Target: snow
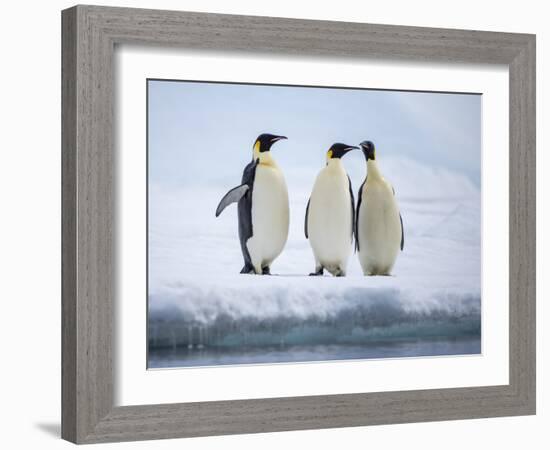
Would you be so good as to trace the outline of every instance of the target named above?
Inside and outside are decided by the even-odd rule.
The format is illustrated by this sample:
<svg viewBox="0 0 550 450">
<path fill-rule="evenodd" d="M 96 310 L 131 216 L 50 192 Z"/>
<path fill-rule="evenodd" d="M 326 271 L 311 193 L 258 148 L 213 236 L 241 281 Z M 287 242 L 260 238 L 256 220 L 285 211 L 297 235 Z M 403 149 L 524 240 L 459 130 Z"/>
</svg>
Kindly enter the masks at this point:
<svg viewBox="0 0 550 450">
<path fill-rule="evenodd" d="M 240 275 L 243 260 L 238 239 L 236 205 L 231 205 L 216 219 L 214 213 L 219 200 L 231 188 L 238 184 L 241 174 L 234 174 L 234 184 L 189 185 L 182 187 L 149 185 L 149 287 L 150 339 L 157 339 L 163 324 L 171 323 L 172 345 L 190 345 L 198 339 L 211 342 L 217 332 L 216 345 L 228 345 L 272 343 L 274 339 L 292 340 L 296 344 L 363 342 L 377 336 L 414 338 L 420 335 L 455 337 L 463 334 L 479 338 L 481 298 L 481 230 L 480 190 L 466 176 L 443 169 L 427 167 L 407 158 L 380 160 L 381 170 L 394 185 L 405 228 L 405 246 L 396 263 L 392 277 L 363 277 L 356 253 L 350 257 L 347 278 L 306 276 L 314 267 L 312 252 L 303 232 L 304 213 L 316 171 L 282 167 L 289 187 L 290 205 L 290 229 L 288 241 L 282 254 L 272 265 L 273 276 Z M 355 194 L 364 176 L 364 164 L 347 164 Z M 235 338 L 236 329 L 246 334 L 245 340 Z M 301 337 L 294 339 L 297 326 Z"/>
</svg>

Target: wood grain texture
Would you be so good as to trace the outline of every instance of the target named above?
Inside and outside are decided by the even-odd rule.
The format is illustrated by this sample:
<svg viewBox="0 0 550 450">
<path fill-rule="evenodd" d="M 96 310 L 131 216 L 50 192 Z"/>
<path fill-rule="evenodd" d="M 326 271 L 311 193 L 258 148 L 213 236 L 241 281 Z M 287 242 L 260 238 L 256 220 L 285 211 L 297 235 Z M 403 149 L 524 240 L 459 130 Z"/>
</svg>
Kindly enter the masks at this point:
<svg viewBox="0 0 550 450">
<path fill-rule="evenodd" d="M 535 413 L 535 39 L 533 35 L 321 21 L 85 6 L 77 6 L 62 12 L 62 103 L 62 173 L 63 232 L 62 345 L 62 437 L 73 442 L 85 443 L 246 433 L 529 414 Z M 502 386 L 318 396 L 159 405 L 113 407 L 113 377 L 114 251 L 114 196 L 113 163 L 115 159 L 113 115 L 113 46 L 122 43 L 180 47 L 204 51 L 219 50 L 305 57 L 404 59 L 418 61 L 507 64 L 510 76 L 510 384 Z"/>
<path fill-rule="evenodd" d="M 510 301 L 510 384 L 517 388 L 519 397 L 535 411 L 536 353 L 536 317 L 535 313 L 536 297 L 536 145 L 535 41 L 533 38 L 519 53 L 509 65 L 510 81 L 510 182 L 509 186 L 510 204 L 509 239 L 510 251 L 510 277 L 509 281 Z"/>
<path fill-rule="evenodd" d="M 76 313 L 77 304 L 76 277 L 76 212 L 77 208 L 76 197 L 76 82 L 76 63 L 77 59 L 76 46 L 76 10 L 72 9 L 62 15 L 62 35 L 64 36 L 62 44 L 62 174 L 62 330 L 62 436 L 72 441 L 76 440 L 76 363 L 77 356 Z"/>
</svg>

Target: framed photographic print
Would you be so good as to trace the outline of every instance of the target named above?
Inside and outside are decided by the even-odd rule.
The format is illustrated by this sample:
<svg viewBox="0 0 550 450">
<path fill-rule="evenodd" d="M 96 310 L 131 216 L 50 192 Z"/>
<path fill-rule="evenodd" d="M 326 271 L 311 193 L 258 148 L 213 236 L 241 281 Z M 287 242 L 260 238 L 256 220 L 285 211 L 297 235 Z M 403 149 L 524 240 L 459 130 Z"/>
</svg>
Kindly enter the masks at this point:
<svg viewBox="0 0 550 450">
<path fill-rule="evenodd" d="M 63 10 L 63 438 L 81 443 L 245 433 L 530 414 L 535 412 L 535 41 L 532 35 L 85 6 Z"/>
<path fill-rule="evenodd" d="M 148 367 L 155 368 L 469 354 L 481 354 L 481 94 L 389 91 L 319 87 L 238 84 L 152 79 L 147 80 L 148 128 Z M 269 123 L 279 134 L 260 133 Z M 354 145 L 330 142 L 331 138 L 350 142 Z M 233 202 L 237 207 L 220 215 Z M 252 273 L 269 277 L 242 276 Z"/>
</svg>

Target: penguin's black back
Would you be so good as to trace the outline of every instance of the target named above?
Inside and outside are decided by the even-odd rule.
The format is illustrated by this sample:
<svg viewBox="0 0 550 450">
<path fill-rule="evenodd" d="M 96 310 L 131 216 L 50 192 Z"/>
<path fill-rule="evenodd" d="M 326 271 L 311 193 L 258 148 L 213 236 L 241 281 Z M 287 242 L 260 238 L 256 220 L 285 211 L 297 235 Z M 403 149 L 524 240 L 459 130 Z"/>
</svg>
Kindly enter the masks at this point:
<svg viewBox="0 0 550 450">
<path fill-rule="evenodd" d="M 253 187 L 255 178 L 256 170 L 259 160 L 253 160 L 244 168 L 241 184 L 250 186 L 245 195 L 238 201 L 238 212 L 239 234 L 240 242 L 245 264 L 245 268 L 252 269 L 252 264 L 249 252 L 246 243 L 249 238 L 253 236 L 252 219 L 252 203 Z"/>
</svg>

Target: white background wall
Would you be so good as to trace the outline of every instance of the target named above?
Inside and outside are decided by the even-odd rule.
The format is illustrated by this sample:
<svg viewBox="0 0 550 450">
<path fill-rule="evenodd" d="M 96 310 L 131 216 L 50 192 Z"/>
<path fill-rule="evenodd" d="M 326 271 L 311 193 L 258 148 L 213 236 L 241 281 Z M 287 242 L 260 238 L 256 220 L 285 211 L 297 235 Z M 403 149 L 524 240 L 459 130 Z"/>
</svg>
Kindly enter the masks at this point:
<svg viewBox="0 0 550 450">
<path fill-rule="evenodd" d="M 60 118 L 60 10 L 73 5 L 72 1 L 48 1 L 4 2 L 0 27 L 2 64 L 0 72 L 0 199 L 1 203 L 0 244 L 1 303 L 0 316 L 0 413 L 3 425 L 0 434 L 2 448 L 67 448 L 71 445 L 59 439 L 60 421 Z M 538 416 L 311 431 L 121 444 L 118 448 L 180 448 L 185 445 L 189 449 L 224 448 L 295 448 L 314 445 L 319 448 L 387 448 L 455 449 L 474 448 L 528 449 L 549 448 L 550 396 L 546 379 L 550 353 L 547 349 L 549 310 L 543 303 L 549 285 L 544 276 L 549 242 L 543 230 L 548 229 L 548 210 L 543 208 L 543 196 L 550 182 L 542 176 L 549 157 L 541 151 L 548 142 L 548 132 L 542 127 L 549 122 L 548 66 L 550 31 L 545 2 L 525 0 L 519 2 L 464 0 L 451 2 L 394 0 L 371 2 L 343 0 L 329 2 L 284 0 L 264 2 L 249 0 L 122 1 L 102 1 L 106 5 L 128 6 L 197 11 L 441 27 L 537 33 L 538 221 L 538 410 Z"/>
</svg>

